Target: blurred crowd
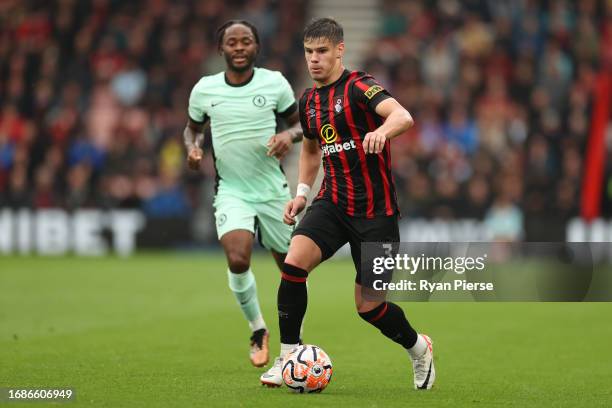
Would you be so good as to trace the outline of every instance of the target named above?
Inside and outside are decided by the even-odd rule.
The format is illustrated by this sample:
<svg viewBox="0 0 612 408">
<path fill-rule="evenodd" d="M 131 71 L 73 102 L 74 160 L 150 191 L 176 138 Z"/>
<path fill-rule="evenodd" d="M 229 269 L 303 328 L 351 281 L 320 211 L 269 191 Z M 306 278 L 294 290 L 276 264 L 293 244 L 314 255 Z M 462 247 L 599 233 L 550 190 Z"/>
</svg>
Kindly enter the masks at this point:
<svg viewBox="0 0 612 408">
<path fill-rule="evenodd" d="M 142 208 L 149 216 L 184 216 L 199 207 L 201 181 L 215 177 L 210 160 L 201 175 L 186 171 L 180 136 L 186 122 L 186 107 L 190 90 L 203 73 L 214 73 L 225 69 L 215 41 L 215 29 L 229 18 L 247 18 L 259 28 L 263 47 L 257 64 L 282 71 L 297 90 L 305 70 L 300 37 L 309 1 L 251 0 L 201 1 L 139 0 L 66 0 L 44 1 L 0 0 L 0 207 L 63 207 Z M 416 119 L 416 128 L 393 142 L 395 177 L 403 216 L 451 220 L 465 217 L 483 220 L 498 237 L 547 239 L 538 235 L 539 227 L 554 235 L 554 225 L 563 230 L 567 219 L 578 214 L 580 190 L 596 75 L 612 68 L 612 0 L 431 0 L 383 0 L 380 36 L 367 56 L 364 68 L 382 82 Z M 612 203 L 612 175 L 608 167 L 604 201 Z M 611 216 L 612 205 L 604 205 L 605 215 Z"/>
<path fill-rule="evenodd" d="M 188 216 L 199 205 L 201 180 L 207 178 L 214 179 L 214 170 L 210 162 L 202 175 L 186 171 L 181 137 L 187 118 L 186 111 L 190 90 L 203 73 L 217 73 L 225 68 L 224 60 L 218 55 L 215 31 L 225 21 L 232 18 L 247 18 L 258 27 L 263 47 L 258 64 L 281 71 L 294 82 L 303 59 L 299 31 L 305 15 L 301 1 L 287 2 L 268 0 L 185 1 L 153 0 L 130 1 L 112 0 L 66 0 L 46 1 L 2 0 L 0 4 L 0 207 L 62 208 L 71 209 L 94 206 L 105 208 L 141 208 L 152 217 Z"/>
<path fill-rule="evenodd" d="M 467 217 L 483 220 L 496 237 L 515 239 L 525 235 L 532 240 L 563 237 L 566 219 L 579 214 L 579 194 L 596 77 L 599 72 L 612 72 L 612 1 L 584 0 L 577 1 L 561 0 L 540 1 L 524 0 L 462 0 L 415 1 L 385 0 L 380 37 L 368 55 L 366 69 L 386 85 L 416 118 L 416 126 L 408 136 L 394 141 L 393 160 L 400 201 L 405 216 L 447 219 Z M 612 195 L 612 174 L 608 167 L 606 192 L 608 204 Z M 609 204 L 603 207 L 609 217 L 612 210 Z"/>
</svg>

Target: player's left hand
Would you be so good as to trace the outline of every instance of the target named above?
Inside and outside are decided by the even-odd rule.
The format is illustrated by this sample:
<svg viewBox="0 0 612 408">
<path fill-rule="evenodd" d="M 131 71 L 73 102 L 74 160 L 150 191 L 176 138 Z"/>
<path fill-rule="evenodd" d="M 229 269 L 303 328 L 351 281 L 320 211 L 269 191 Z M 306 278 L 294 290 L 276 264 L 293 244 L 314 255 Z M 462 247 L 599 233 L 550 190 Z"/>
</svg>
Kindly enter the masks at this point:
<svg viewBox="0 0 612 408">
<path fill-rule="evenodd" d="M 362 144 L 364 149 L 365 153 L 370 153 L 377 154 L 381 153 L 384 148 L 387 139 L 385 135 L 376 130 L 372 132 L 368 132 L 365 136 Z"/>
<path fill-rule="evenodd" d="M 292 140 L 291 135 L 288 131 L 283 131 L 283 132 L 273 135 L 267 143 L 268 149 L 267 155 L 277 157 L 275 158 L 280 159 L 286 155 L 290 150 L 292 146 Z"/>
</svg>

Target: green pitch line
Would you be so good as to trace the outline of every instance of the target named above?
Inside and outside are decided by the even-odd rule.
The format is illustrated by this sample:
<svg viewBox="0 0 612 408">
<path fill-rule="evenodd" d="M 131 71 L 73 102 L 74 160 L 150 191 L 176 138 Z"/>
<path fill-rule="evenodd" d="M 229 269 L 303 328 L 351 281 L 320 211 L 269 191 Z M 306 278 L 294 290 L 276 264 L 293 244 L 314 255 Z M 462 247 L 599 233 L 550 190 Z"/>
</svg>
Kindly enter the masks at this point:
<svg viewBox="0 0 612 408">
<path fill-rule="evenodd" d="M 231 406 L 242 407 L 288 407 L 495 406 L 611 406 L 612 325 L 608 324 L 612 313 L 611 303 L 401 303 L 413 325 L 433 338 L 438 376 L 436 386 L 430 393 L 411 390 L 412 374 L 407 354 L 359 319 L 353 307 L 353 266 L 347 261 L 329 262 L 315 271 L 309 280 L 309 301 L 304 340 L 319 345 L 329 353 L 335 366 L 331 384 L 321 395 L 293 395 L 286 388 L 272 389 L 262 388 L 257 381 L 262 370 L 251 367 L 248 360 L 248 328 L 227 286 L 224 259 L 220 254 L 201 255 L 145 254 L 125 259 L 40 258 L 0 257 L 0 387 L 73 387 L 77 398 L 66 406 L 143 407 Z M 279 275 L 270 257 L 258 256 L 252 261 L 265 317 L 272 330 L 271 345 L 275 355 L 278 351 L 278 332 L 274 308 Z M 45 406 L 37 403 L 18 406 Z"/>
</svg>

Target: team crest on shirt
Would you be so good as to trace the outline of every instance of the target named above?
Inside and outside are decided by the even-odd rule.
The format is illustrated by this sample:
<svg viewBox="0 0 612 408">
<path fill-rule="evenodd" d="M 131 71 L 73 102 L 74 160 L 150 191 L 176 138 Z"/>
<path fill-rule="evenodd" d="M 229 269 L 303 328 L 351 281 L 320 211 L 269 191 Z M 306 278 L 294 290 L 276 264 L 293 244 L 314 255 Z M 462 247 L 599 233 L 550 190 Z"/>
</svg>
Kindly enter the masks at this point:
<svg viewBox="0 0 612 408">
<path fill-rule="evenodd" d="M 335 99 L 334 110 L 336 113 L 340 113 L 342 111 L 343 105 L 343 98 L 341 97 L 336 97 Z"/>
<path fill-rule="evenodd" d="M 312 107 L 309 111 L 309 117 L 312 118 L 316 115 L 316 110 L 313 108 Z"/>
<path fill-rule="evenodd" d="M 255 106 L 258 107 L 263 107 L 266 103 L 266 99 L 265 97 L 261 95 L 258 95 L 254 97 L 252 101 Z"/>
</svg>

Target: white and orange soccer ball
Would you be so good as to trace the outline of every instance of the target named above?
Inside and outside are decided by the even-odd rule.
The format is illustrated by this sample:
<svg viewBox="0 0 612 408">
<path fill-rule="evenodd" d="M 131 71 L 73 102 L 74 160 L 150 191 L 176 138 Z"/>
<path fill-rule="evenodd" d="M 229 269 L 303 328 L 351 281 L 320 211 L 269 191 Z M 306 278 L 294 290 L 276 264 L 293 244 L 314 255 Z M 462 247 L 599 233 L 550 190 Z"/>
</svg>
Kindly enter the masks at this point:
<svg viewBox="0 0 612 408">
<path fill-rule="evenodd" d="M 304 393 L 309 393 L 320 392 L 328 386 L 332 376 L 332 363 L 329 357 L 320 347 L 313 345 L 300 345 L 292 350 L 284 359 L 282 370 L 282 376 L 284 384 L 295 392 Z"/>
</svg>

